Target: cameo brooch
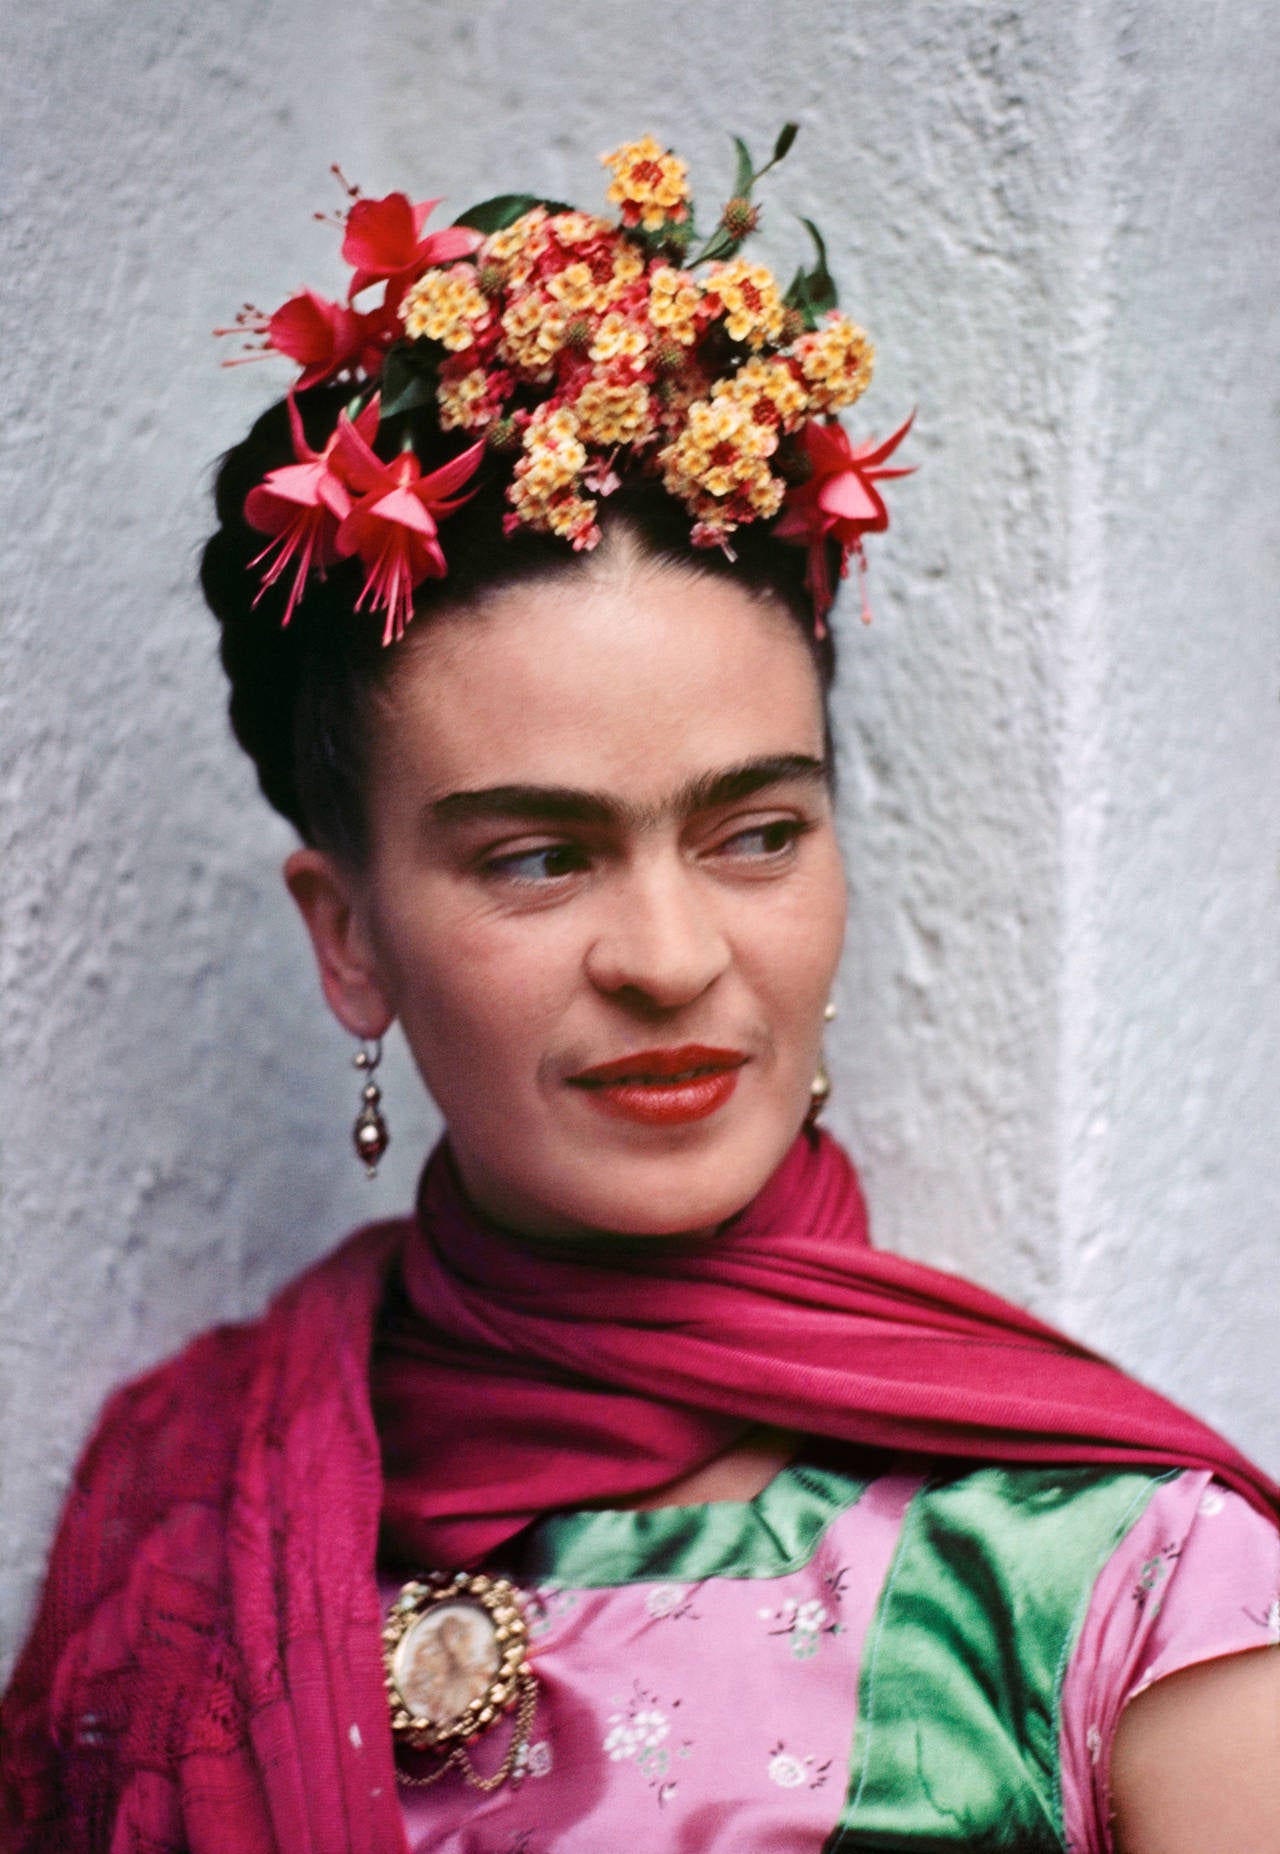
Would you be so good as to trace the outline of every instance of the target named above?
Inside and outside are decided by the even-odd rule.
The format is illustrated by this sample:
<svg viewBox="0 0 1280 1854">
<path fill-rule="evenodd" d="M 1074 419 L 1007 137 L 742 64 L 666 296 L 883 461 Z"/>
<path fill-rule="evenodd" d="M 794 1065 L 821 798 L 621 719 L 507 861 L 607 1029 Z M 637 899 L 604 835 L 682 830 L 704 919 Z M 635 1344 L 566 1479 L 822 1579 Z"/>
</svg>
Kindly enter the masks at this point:
<svg viewBox="0 0 1280 1854">
<path fill-rule="evenodd" d="M 537 1700 L 536 1679 L 528 1663 L 528 1630 L 517 1589 L 504 1578 L 459 1572 L 439 1573 L 406 1584 L 392 1603 L 382 1634 L 385 1681 L 394 1741 L 415 1751 L 437 1754 L 441 1762 L 425 1775 L 400 1774 L 409 1783 L 431 1784 L 457 1765 L 473 1788 L 494 1790 L 522 1767 Z M 516 1726 L 501 1768 L 484 1778 L 473 1767 L 467 1748 L 514 1709 Z"/>
</svg>

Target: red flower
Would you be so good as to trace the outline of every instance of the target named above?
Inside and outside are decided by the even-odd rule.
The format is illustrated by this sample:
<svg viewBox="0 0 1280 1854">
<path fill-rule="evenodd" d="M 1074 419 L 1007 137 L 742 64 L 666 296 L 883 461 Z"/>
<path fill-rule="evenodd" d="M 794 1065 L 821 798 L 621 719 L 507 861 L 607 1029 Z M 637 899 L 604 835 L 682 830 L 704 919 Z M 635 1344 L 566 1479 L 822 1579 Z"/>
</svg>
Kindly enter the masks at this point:
<svg viewBox="0 0 1280 1854">
<path fill-rule="evenodd" d="M 265 330 L 269 345 L 304 367 L 296 388 L 303 391 L 341 369 L 360 365 L 367 373 L 376 374 L 381 364 L 379 337 L 386 327 L 383 312 L 360 313 L 347 306 L 324 299 L 311 290 L 304 290 L 277 309 L 267 322 Z"/>
<path fill-rule="evenodd" d="M 914 414 L 886 440 L 853 448 L 843 427 L 837 422 L 826 423 L 810 420 L 801 433 L 813 471 L 809 479 L 791 490 L 773 532 L 779 538 L 809 546 L 806 580 L 814 600 L 817 635 L 825 634 L 824 617 L 834 597 L 827 566 L 826 542 L 833 538 L 840 546 L 840 576 L 847 576 L 849 554 L 853 552 L 862 571 L 862 535 L 886 530 L 889 524 L 888 510 L 875 485 L 877 481 L 911 474 L 914 467 L 882 467 L 912 427 Z M 864 593 L 863 620 L 870 621 Z"/>
<path fill-rule="evenodd" d="M 337 552 L 344 556 L 358 555 L 368 571 L 356 608 L 369 604 L 386 612 L 383 644 L 399 639 L 412 617 L 412 593 L 425 577 L 443 577 L 448 569 L 437 535 L 436 518 L 454 511 L 466 498 L 445 499 L 477 471 L 486 449 L 483 439 L 426 477 L 415 455 L 406 449 L 390 465 L 380 461 L 356 426 L 340 420 L 335 459 L 346 483 L 360 497 L 340 525 L 336 537 Z"/>
<path fill-rule="evenodd" d="M 247 497 L 243 514 L 251 527 L 274 537 L 250 564 L 255 566 L 274 553 L 254 602 L 254 606 L 295 559 L 294 577 L 282 623 L 288 624 L 313 566 L 322 569 L 336 558 L 339 526 L 350 511 L 352 498 L 342 477 L 334 467 L 334 456 L 342 429 L 341 421 L 321 453 L 309 448 L 296 402 L 290 394 L 288 408 L 296 463 L 275 469 Z M 375 434 L 380 416 L 376 396 L 351 427 L 364 443 Z"/>
<path fill-rule="evenodd" d="M 344 260 L 356 267 L 349 291 L 349 301 L 374 282 L 386 280 L 388 285 L 384 309 L 394 310 L 410 284 L 429 266 L 471 256 L 483 241 L 479 233 L 464 227 L 451 227 L 422 237 L 423 224 L 440 200 L 432 200 L 413 205 L 405 193 L 395 192 L 379 200 L 357 199 L 349 210 L 342 250 Z"/>
</svg>

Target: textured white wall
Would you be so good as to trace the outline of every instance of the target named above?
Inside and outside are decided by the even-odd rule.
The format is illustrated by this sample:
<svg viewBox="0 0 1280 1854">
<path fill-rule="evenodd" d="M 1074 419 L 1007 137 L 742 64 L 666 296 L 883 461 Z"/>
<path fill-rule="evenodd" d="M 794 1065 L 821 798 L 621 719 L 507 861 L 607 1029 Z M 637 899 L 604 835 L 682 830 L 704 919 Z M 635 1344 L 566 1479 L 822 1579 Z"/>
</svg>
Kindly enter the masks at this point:
<svg viewBox="0 0 1280 1854">
<path fill-rule="evenodd" d="M 800 210 L 828 227 L 844 301 L 877 335 L 882 367 L 864 422 L 883 430 L 917 402 L 919 475 L 894 496 L 894 533 L 875 552 L 873 630 L 847 619 L 840 721 L 854 913 L 834 1054 L 836 1123 L 863 1164 L 881 1240 L 978 1275 L 1092 1338 L 1280 1465 L 1274 1377 L 1280 997 L 1277 967 L 1276 284 L 1272 215 L 1280 174 L 1272 118 L 1280 58 L 1262 1 L 971 5 L 935 0 L 806 0 L 806 5 L 407 0 L 150 0 L 53 0 L 11 13 L 1 102 L 6 130 L 0 669 L 0 1659 L 22 1628 L 68 1466 L 106 1388 L 213 1318 L 246 1310 L 360 1217 L 404 1203 L 433 1121 L 399 1050 L 386 1086 L 397 1141 L 378 1186 L 365 1188 L 346 1149 L 356 1089 L 345 1042 L 324 1015 L 275 871 L 289 838 L 261 806 L 225 732 L 211 626 L 191 589 L 211 463 L 284 379 L 271 365 L 220 375 L 207 333 L 247 295 L 270 307 L 301 281 L 325 284 L 331 236 L 310 221 L 335 157 L 372 192 L 403 184 L 462 203 L 514 185 L 601 201 L 597 150 L 650 128 L 686 153 L 704 199 L 723 193 L 734 128 L 762 148 L 789 115 L 804 134 L 767 192 L 769 249 L 794 263 Z"/>
</svg>

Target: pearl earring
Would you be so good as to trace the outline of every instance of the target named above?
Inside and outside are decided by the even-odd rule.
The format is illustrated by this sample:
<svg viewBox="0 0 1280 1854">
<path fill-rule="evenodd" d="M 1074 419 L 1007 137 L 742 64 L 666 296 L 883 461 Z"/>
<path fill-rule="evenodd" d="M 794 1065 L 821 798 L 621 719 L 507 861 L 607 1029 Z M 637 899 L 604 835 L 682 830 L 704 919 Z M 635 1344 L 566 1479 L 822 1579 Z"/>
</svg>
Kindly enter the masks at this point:
<svg viewBox="0 0 1280 1854">
<path fill-rule="evenodd" d="M 381 1062 L 383 1042 L 377 1038 L 371 1051 L 362 1043 L 353 1060 L 353 1066 L 367 1076 L 362 1091 L 362 1104 L 354 1125 L 352 1137 L 356 1152 L 370 1179 L 376 1176 L 378 1163 L 389 1147 L 390 1137 L 386 1122 L 379 1110 L 382 1092 L 371 1076 Z"/>
<path fill-rule="evenodd" d="M 810 1087 L 810 1103 L 806 1118 L 806 1125 L 815 1125 L 826 1106 L 831 1093 L 831 1081 L 827 1070 L 824 1053 L 820 1052 L 816 1072 Z M 832 1022 L 837 1014 L 837 1005 L 829 1000 L 824 1009 L 824 1022 Z"/>
</svg>

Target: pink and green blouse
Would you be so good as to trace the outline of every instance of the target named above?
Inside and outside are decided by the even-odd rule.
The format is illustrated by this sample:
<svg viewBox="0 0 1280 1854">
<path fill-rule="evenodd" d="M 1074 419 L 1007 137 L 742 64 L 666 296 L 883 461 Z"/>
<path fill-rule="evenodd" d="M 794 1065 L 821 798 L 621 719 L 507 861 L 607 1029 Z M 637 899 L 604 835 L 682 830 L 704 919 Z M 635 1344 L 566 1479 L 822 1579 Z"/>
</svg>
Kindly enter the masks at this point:
<svg viewBox="0 0 1280 1854">
<path fill-rule="evenodd" d="M 1110 1745 L 1125 1702 L 1161 1676 L 1205 1659 L 1280 1643 L 1280 1535 L 1208 1474 L 994 1467 L 921 1473 L 921 1463 L 812 1454 L 786 1467 L 754 1501 L 652 1510 L 585 1511 L 545 1518 L 502 1554 L 499 1567 L 525 1591 L 541 1697 L 516 1780 L 484 1795 L 452 1771 L 432 1788 L 399 1791 L 413 1854 L 608 1854 L 650 1848 L 704 1854 L 1004 1849 L 1084 1854 L 1109 1848 L 1107 1792 Z M 482 1775 L 501 1764 L 512 1727 L 506 1722 L 471 1750 Z M 402 1772 L 429 1771 L 431 1758 L 408 1756 Z"/>
</svg>

